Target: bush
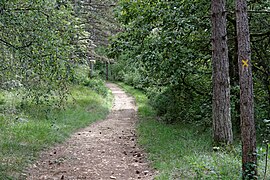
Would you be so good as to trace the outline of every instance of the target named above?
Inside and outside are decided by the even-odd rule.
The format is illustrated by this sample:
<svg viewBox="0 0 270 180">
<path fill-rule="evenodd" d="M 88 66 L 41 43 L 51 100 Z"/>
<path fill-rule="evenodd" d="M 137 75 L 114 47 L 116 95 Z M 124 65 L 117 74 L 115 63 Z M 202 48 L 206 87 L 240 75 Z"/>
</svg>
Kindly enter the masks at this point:
<svg viewBox="0 0 270 180">
<path fill-rule="evenodd" d="M 207 101 L 207 97 L 200 96 L 188 91 L 184 88 L 182 89 L 175 87 L 170 87 L 161 89 L 156 88 L 152 89 L 153 90 L 148 89 L 148 93 L 153 95 L 149 96 L 151 105 L 153 106 L 157 113 L 161 118 L 161 120 L 167 123 L 184 122 L 190 123 L 194 123 L 198 125 L 202 125 L 210 126 L 211 122 L 211 101 Z"/>
<path fill-rule="evenodd" d="M 127 84 L 132 86 L 137 89 L 142 89 L 144 88 L 145 78 L 143 78 L 139 71 L 140 70 L 135 70 L 128 72 L 125 74 L 124 75 L 124 82 Z"/>
<path fill-rule="evenodd" d="M 97 77 L 91 78 L 88 77 L 89 71 L 88 73 L 89 69 L 86 65 L 78 65 L 76 69 L 76 72 L 74 78 L 73 83 L 89 87 L 96 92 L 104 97 L 106 97 L 108 94 L 108 90 L 104 85 L 105 82 Z M 96 73 L 98 73 L 97 71 Z"/>
<path fill-rule="evenodd" d="M 88 74 L 88 70 L 89 68 L 85 65 L 77 65 L 76 69 L 75 67 L 75 72 L 73 80 L 73 83 L 78 84 L 82 84 L 89 79 Z"/>
<path fill-rule="evenodd" d="M 103 80 L 99 79 L 91 79 L 87 78 L 89 79 L 85 79 L 83 83 L 81 83 L 85 86 L 88 86 L 89 87 L 96 92 L 104 97 L 106 97 L 108 94 L 108 90 L 104 85 L 105 82 Z"/>
<path fill-rule="evenodd" d="M 3 95 L 2 95 L 0 91 L 0 105 L 1 105 L 5 104 L 5 100 Z"/>
<path fill-rule="evenodd" d="M 116 62 L 113 64 L 112 63 L 111 69 L 113 77 L 113 80 L 120 81 L 124 81 L 125 72 L 124 69 L 124 65 L 122 63 Z"/>
</svg>

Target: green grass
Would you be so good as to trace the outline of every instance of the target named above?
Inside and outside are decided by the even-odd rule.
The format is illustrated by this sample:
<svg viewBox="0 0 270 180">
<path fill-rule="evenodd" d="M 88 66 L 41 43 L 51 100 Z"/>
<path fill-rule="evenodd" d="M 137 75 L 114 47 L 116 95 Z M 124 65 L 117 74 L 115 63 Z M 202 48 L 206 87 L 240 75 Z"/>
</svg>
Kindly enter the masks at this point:
<svg viewBox="0 0 270 180">
<path fill-rule="evenodd" d="M 22 173 L 24 168 L 36 158 L 39 152 L 57 143 L 63 142 L 70 134 L 80 128 L 82 128 L 98 120 L 105 118 L 108 113 L 111 106 L 112 99 L 112 95 L 110 94 L 106 97 L 100 95 L 86 87 L 82 86 L 74 86 L 71 91 L 73 98 L 70 98 L 67 102 L 65 110 L 52 110 L 46 113 L 44 111 L 44 107 L 31 105 L 24 107 L 23 111 L 16 114 L 17 118 L 13 115 L 9 115 L 0 111 L 0 179 L 19 179 L 19 175 Z M 8 102 L 6 103 L 3 102 L 0 108 L 4 109 L 3 106 L 8 106 Z M 6 98 L 10 100 L 11 98 Z"/>
<path fill-rule="evenodd" d="M 212 149 L 212 136 L 210 131 L 203 132 L 200 128 L 193 124 L 180 124 L 170 125 L 157 121 L 155 116 L 155 112 L 148 103 L 148 100 L 143 92 L 135 89 L 122 83 L 118 83 L 120 86 L 135 97 L 138 107 L 140 121 L 137 127 L 140 145 L 147 151 L 149 160 L 152 162 L 152 167 L 158 171 L 158 174 L 155 179 L 159 180 L 182 179 L 206 179 L 237 180 L 241 179 L 241 145 L 237 141 L 234 146 L 234 147 L 229 150 L 220 150 L 215 153 Z M 259 159 L 259 174 L 262 180 L 263 172 L 263 159 Z M 270 173 L 268 169 L 268 177 Z"/>
</svg>

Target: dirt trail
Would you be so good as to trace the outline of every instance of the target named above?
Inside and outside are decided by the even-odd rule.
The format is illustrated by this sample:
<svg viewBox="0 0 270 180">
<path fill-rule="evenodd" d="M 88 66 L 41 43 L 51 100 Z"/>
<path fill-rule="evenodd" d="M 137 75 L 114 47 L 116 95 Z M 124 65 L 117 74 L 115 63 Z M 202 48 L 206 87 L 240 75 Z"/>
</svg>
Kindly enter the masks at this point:
<svg viewBox="0 0 270 180">
<path fill-rule="evenodd" d="M 122 90 L 114 84 L 108 82 L 107 86 L 111 89 L 113 94 L 115 97 L 114 105 L 111 112 L 107 118 L 88 127 L 79 131 L 71 136 L 71 138 L 64 143 L 57 146 L 41 154 L 39 160 L 29 168 L 27 180 L 32 180 L 39 179 L 56 180 L 60 179 L 69 180 L 76 180 L 80 179 L 93 180 L 105 180 L 109 179 L 126 180 L 140 179 L 147 180 L 153 179 L 153 172 L 146 161 L 144 152 L 136 145 L 135 125 L 137 118 L 137 109 L 133 98 L 129 96 Z"/>
</svg>

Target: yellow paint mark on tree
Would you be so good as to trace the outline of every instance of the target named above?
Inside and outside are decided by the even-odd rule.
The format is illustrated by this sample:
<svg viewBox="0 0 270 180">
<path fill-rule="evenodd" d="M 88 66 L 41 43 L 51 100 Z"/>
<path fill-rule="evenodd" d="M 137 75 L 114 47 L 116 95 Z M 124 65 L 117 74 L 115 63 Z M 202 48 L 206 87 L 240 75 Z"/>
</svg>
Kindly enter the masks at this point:
<svg viewBox="0 0 270 180">
<path fill-rule="evenodd" d="M 243 66 L 244 67 L 248 67 L 249 65 L 248 64 L 248 60 L 243 60 L 245 59 L 242 60 Z"/>
</svg>

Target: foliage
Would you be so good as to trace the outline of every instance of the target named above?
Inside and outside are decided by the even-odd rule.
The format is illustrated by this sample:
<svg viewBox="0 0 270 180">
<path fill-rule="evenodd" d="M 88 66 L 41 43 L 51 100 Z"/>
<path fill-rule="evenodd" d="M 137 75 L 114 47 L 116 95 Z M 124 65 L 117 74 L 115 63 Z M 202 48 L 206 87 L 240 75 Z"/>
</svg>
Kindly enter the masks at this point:
<svg viewBox="0 0 270 180">
<path fill-rule="evenodd" d="M 72 98 L 69 97 L 65 110 L 61 109 L 55 109 L 44 113 L 44 107 L 33 104 L 29 104 L 24 110 L 14 116 L 10 116 L 4 115 L 0 110 L 0 179 L 24 179 L 22 171 L 24 167 L 35 159 L 40 151 L 53 145 L 53 144 L 61 142 L 77 129 L 84 127 L 95 121 L 102 119 L 107 115 L 111 106 L 112 97 L 109 93 L 106 99 L 85 86 L 78 85 L 72 87 L 71 90 Z M 7 103 L 13 100 L 12 98 Z"/>
<path fill-rule="evenodd" d="M 104 85 L 104 81 L 100 79 L 89 79 L 83 83 L 83 85 L 91 88 L 92 90 L 101 95 L 104 97 L 106 97 L 108 95 L 108 91 L 107 88 L 102 85 L 103 83 Z"/>
<path fill-rule="evenodd" d="M 1 57 L 0 62 L 0 88 L 7 89 L 20 88 L 28 99 L 38 103 L 50 97 L 61 96 L 62 101 L 67 91 L 67 82 L 73 77 L 73 65 L 71 61 L 71 55 L 75 47 L 72 45 L 75 34 L 81 30 L 75 27 L 77 21 L 74 17 L 72 4 L 68 1 L 24 1 L 21 0 L 17 1 L 1 1 L 0 6 L 0 48 Z"/>
<path fill-rule="evenodd" d="M 265 119 L 263 120 L 264 128 L 263 127 L 264 131 L 262 135 L 263 139 L 263 143 L 268 144 L 270 143 L 269 140 L 270 142 L 270 120 Z"/>
<path fill-rule="evenodd" d="M 93 78 L 89 78 L 88 73 L 89 70 L 87 66 L 85 65 L 78 64 L 75 69 L 75 71 L 74 78 L 72 82 L 75 84 L 86 86 L 88 87 L 97 93 L 105 97 L 108 95 L 108 91 L 106 87 L 104 86 L 105 82 L 98 76 L 97 76 Z"/>
<path fill-rule="evenodd" d="M 204 109 L 205 99 L 210 100 L 210 81 L 210 58 L 209 54 L 210 44 L 208 32 L 210 28 L 209 20 L 205 21 L 201 21 L 209 4 L 205 2 L 176 2 L 154 1 L 149 0 L 147 1 L 120 1 L 116 12 L 116 16 L 123 26 L 125 31 L 117 35 L 112 41 L 109 56 L 119 58 L 114 67 L 117 80 L 121 80 L 137 88 L 145 89 L 149 94 L 154 106 L 166 122 L 173 122 L 181 120 L 185 121 L 189 115 L 200 116 L 210 116 L 206 113 L 201 115 L 201 105 Z M 195 99 L 198 100 L 196 105 L 188 104 Z M 201 9 L 200 13 L 194 14 L 195 9 Z M 210 105 L 208 100 L 205 107 Z M 207 112 L 210 108 L 203 110 Z M 150 94 L 155 91 L 154 95 Z M 195 115 L 192 111 L 196 111 Z"/>
<path fill-rule="evenodd" d="M 184 123 L 193 123 L 197 126 L 202 126 L 207 129 L 211 124 L 211 105 L 209 99 L 204 99 L 200 96 L 193 92 L 190 92 L 190 95 L 185 93 L 190 91 L 183 86 L 177 87 L 174 86 L 170 87 L 163 88 L 160 93 L 157 89 L 148 90 L 149 97 L 150 95 L 150 100 L 152 107 L 156 109 L 158 115 L 162 121 L 169 123 L 178 122 L 180 121 Z M 192 103 L 196 101 L 198 103 Z"/>
<path fill-rule="evenodd" d="M 269 60 L 270 54 L 270 47 L 269 43 L 270 39 L 270 33 L 269 29 L 270 25 L 270 19 L 268 11 L 270 7 L 270 3 L 266 1 L 261 3 L 251 3 L 250 8 L 254 13 L 250 15 L 251 33 L 251 41 L 253 60 L 253 68 L 255 79 L 255 89 L 256 93 L 255 100 L 258 104 L 257 108 L 260 113 L 257 113 L 258 119 L 270 118 L 270 107 L 269 109 L 270 103 L 270 58 Z"/>
</svg>

